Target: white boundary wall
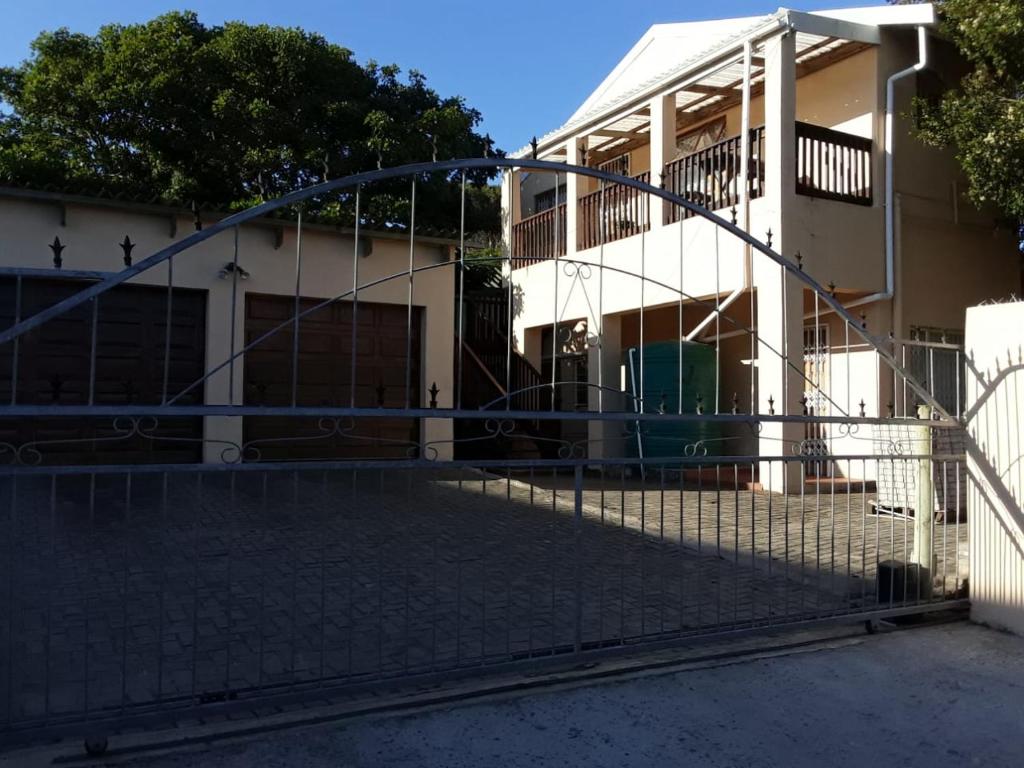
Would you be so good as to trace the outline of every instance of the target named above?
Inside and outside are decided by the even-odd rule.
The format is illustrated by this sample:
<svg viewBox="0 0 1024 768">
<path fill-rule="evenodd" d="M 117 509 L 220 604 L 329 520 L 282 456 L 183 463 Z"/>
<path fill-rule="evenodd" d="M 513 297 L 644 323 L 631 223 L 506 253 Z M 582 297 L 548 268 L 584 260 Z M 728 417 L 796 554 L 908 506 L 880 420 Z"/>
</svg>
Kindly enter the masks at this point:
<svg viewBox="0 0 1024 768">
<path fill-rule="evenodd" d="M 970 529 L 970 579 L 971 615 L 974 620 L 1024 634 L 1024 441 L 1024 302 L 969 308 L 966 319 L 967 387 L 967 446 L 969 479 L 968 518 Z"/>
</svg>

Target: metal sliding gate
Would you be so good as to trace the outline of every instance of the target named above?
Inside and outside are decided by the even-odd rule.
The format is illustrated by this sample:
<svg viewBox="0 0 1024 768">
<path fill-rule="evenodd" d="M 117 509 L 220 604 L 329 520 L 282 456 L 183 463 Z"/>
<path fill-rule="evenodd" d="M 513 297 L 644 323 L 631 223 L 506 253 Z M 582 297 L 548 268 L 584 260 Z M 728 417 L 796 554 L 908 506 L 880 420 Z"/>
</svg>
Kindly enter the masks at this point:
<svg viewBox="0 0 1024 768">
<path fill-rule="evenodd" d="M 966 598 L 966 527 L 961 506 L 964 459 L 957 447 L 958 426 L 839 302 L 795 264 L 717 216 L 666 191 L 599 171 L 536 160 L 458 160 L 375 172 L 305 190 L 229 218 L 31 314 L 21 311 L 30 276 L 12 270 L 16 307 L 0 337 L 9 394 L 0 414 L 0 735 L 11 740 L 51 733 L 104 732 L 129 724 L 234 709 L 258 711 L 287 697 L 316 701 L 339 689 L 467 674 L 509 665 L 576 659 L 694 637 L 821 621 L 864 619 L 949 607 Z M 851 336 L 872 351 L 873 400 L 908 393 L 937 410 L 927 419 L 869 416 L 856 393 L 821 392 L 830 416 L 810 416 L 777 393 L 767 409 L 753 393 L 748 409 L 686 390 L 628 397 L 602 382 L 559 379 L 561 349 L 553 349 L 549 382 L 516 385 L 511 308 L 505 370 L 490 372 L 495 401 L 466 405 L 466 369 L 485 357 L 465 352 L 464 246 L 453 261 L 417 265 L 383 278 L 360 278 L 356 253 L 351 254 L 352 290 L 320 302 L 293 295 L 294 314 L 231 347 L 227 360 L 208 358 L 195 380 L 162 375 L 151 402 L 104 403 L 95 397 L 97 323 L 107 295 L 129 279 L 159 274 L 165 291 L 164 366 L 174 348 L 175 265 L 196 256 L 192 246 L 219 236 L 233 257 L 230 318 L 241 303 L 239 228 L 248 220 L 311 198 L 335 196 L 358 208 L 376 184 L 408 180 L 414 201 L 417 178 L 444 173 L 465 185 L 467 172 L 514 167 L 555 174 L 556 186 L 568 171 L 623 185 L 701 216 L 744 245 L 744 257 L 774 263 L 781 277 L 811 292 L 850 354 Z M 397 393 L 359 395 L 358 323 L 346 319 L 352 358 L 332 359 L 349 386 L 329 405 L 302 402 L 299 327 L 342 303 L 355 316 L 364 291 L 390 280 L 408 286 L 406 354 Z M 84 401 L 19 397 L 27 349 L 71 311 L 93 327 Z M 414 333 L 413 281 L 434 269 L 448 270 L 455 285 L 455 391 L 412 380 L 424 353 Z M 282 337 L 292 390 L 275 399 L 230 386 L 223 402 L 194 397 L 216 376 L 242 376 L 246 355 Z M 720 308 L 652 277 L 639 268 L 628 277 L 676 292 L 681 325 L 684 305 L 718 310 L 715 322 L 747 333 L 760 356 L 779 354 L 798 394 L 810 387 L 801 348 L 789 360 Z M 557 256 L 564 286 L 613 268 Z M 233 442 L 223 424 L 258 418 L 259 433 Z M 167 445 L 203 448 L 207 461 L 163 459 Z M 577 397 L 533 397 L 568 386 L 592 393 L 585 409 Z M 557 287 L 550 323 L 557 347 L 562 318 Z M 584 343 L 601 347 L 601 332 L 591 329 Z M 107 464 L 81 461 L 101 449 Z M 714 342 L 716 365 L 726 366 L 719 341 Z M 637 442 L 661 450 L 631 454 Z M 517 254 L 506 252 L 495 261 L 513 265 Z"/>
</svg>

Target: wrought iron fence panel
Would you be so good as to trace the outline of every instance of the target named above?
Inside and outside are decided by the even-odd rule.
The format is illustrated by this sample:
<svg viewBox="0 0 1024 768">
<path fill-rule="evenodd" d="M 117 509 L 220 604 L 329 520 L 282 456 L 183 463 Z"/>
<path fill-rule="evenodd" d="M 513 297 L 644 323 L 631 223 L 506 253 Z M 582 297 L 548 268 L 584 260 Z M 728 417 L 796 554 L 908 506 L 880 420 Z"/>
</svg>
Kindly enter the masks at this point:
<svg viewBox="0 0 1024 768">
<path fill-rule="evenodd" d="M 735 225 L 672 192 L 599 170 L 533 160 L 477 159 L 386 169 L 320 185 L 226 218 L 141 259 L 126 258 L 118 273 L 63 270 L 72 251 L 50 270 L 0 269 L 0 396 L 0 739 L 79 731 L 91 733 L 197 713 L 256 710 L 270 702 L 565 660 L 573 661 L 697 637 L 832 620 L 871 618 L 959 605 L 967 595 L 961 428 L 932 388 L 912 376 L 889 338 L 879 339 L 801 266 Z M 584 261 L 574 254 L 564 225 L 553 224 L 560 246 L 548 253 L 513 242 L 472 262 L 503 269 L 505 283 L 476 308 L 462 281 L 469 247 L 465 228 L 443 241 L 447 258 L 418 258 L 428 225 L 417 205 L 417 183 L 443 173 L 460 185 L 463 222 L 467 174 L 516 167 L 557 174 L 560 190 L 568 173 L 596 179 L 644 214 L 635 234 L 592 231 L 598 251 L 614 237 L 646 237 L 652 203 L 673 205 L 672 223 L 699 216 L 777 271 L 781 282 L 810 292 L 816 316 L 830 314 L 833 352 L 868 351 L 874 368 L 865 390 L 806 368 L 803 351 L 775 343 L 726 310 L 732 299 L 691 296 L 682 271 L 670 278 L 641 247 L 637 265 Z M 288 282 L 275 296 L 249 290 L 242 225 L 313 197 L 340 195 L 354 211 L 344 288 L 328 296 L 305 296 L 311 226 L 297 211 Z M 400 231 L 401 261 L 382 268 L 367 262 L 361 210 L 379 183 L 409 190 L 409 219 Z M 607 370 L 603 325 L 605 293 L 632 281 L 639 286 L 638 344 L 628 385 Z M 516 321 L 526 302 L 510 275 L 519 267 L 546 268 L 554 287 L 538 353 L 517 331 Z M 785 392 L 724 392 L 721 370 L 727 333 L 760 365 L 779 364 Z M 658 362 L 646 349 L 648 294 L 678 318 L 667 388 L 651 385 Z M 216 245 L 219 300 L 202 313 L 180 277 L 186 259 L 200 259 Z M 433 348 L 422 330 L 431 300 L 421 287 L 438 274 L 455 292 L 440 296 L 455 338 Z M 142 365 L 126 378 L 113 328 L 122 315 L 134 318 Z M 695 382 L 684 358 L 685 330 L 701 346 L 711 384 Z M 187 354 L 203 334 L 199 317 L 224 332 L 214 353 Z M 443 346 L 458 381 L 442 387 L 427 373 Z M 122 299 L 129 282 L 150 279 L 145 308 Z M 589 317 L 565 316 L 569 294 L 585 297 Z M 603 192 L 589 198 L 599 221 L 607 219 L 609 201 Z M 51 366 L 56 348 L 73 361 L 71 377 Z M 905 412 L 913 398 L 934 408 L 935 419 Z M 891 390 L 902 413 L 883 416 L 881 396 Z M 684 330 L 684 308 L 707 317 Z M 718 251 L 707 254 L 708 270 L 721 267 Z"/>
</svg>

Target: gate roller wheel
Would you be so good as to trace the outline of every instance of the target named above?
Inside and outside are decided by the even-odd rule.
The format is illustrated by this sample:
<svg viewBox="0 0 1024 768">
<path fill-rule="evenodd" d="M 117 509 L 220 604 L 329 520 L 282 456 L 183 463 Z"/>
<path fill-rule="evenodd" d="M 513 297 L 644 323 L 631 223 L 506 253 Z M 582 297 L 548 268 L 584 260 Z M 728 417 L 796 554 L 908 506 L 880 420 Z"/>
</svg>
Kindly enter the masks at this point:
<svg viewBox="0 0 1024 768">
<path fill-rule="evenodd" d="M 84 741 L 84 748 L 87 754 L 92 757 L 96 757 L 101 756 L 106 753 L 109 745 L 108 738 L 104 735 L 87 737 Z"/>
</svg>

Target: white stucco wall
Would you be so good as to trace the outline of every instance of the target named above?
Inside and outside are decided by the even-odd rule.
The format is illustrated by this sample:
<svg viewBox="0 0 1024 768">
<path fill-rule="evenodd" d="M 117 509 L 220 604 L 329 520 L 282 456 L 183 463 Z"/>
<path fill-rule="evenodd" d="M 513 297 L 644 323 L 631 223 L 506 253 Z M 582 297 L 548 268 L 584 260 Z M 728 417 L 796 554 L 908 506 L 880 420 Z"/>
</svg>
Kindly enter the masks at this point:
<svg viewBox="0 0 1024 768">
<path fill-rule="evenodd" d="M 124 267 L 119 243 L 127 233 L 137 245 L 132 254 L 136 262 L 195 231 L 189 217 L 178 217 L 175 239 L 170 238 L 171 215 L 77 203 L 66 205 L 66 224 L 61 224 L 61 208 L 53 203 L 0 196 L 0 266 L 48 269 L 58 278 L 48 246 L 58 235 L 67 248 L 63 254 L 65 270 L 99 270 L 115 272 Z M 415 274 L 412 303 L 423 308 L 423 355 L 419 390 L 423 407 L 429 403 L 428 387 L 435 381 L 439 389 L 438 406 L 451 407 L 453 390 L 454 277 L 445 246 L 425 243 L 416 248 L 414 263 L 417 267 L 435 265 L 435 269 Z M 219 279 L 218 271 L 233 258 L 234 242 L 232 232 L 224 232 L 174 257 L 174 286 L 207 291 L 207 371 L 230 358 L 232 280 Z M 238 284 L 234 345 L 236 352 L 244 346 L 245 293 L 295 295 L 296 227 L 283 222 L 283 243 L 275 249 L 275 231 L 269 226 L 254 224 L 239 228 L 239 263 L 251 276 Z M 304 227 L 302 234 L 302 262 L 300 292 L 303 297 L 327 299 L 352 291 L 354 237 L 324 228 Z M 359 258 L 360 285 L 392 276 L 396 278 L 359 290 L 360 301 L 407 305 L 409 248 L 407 240 L 373 238 L 371 254 Z M 241 418 L 206 419 L 205 438 L 241 441 Z M 207 380 L 205 397 L 208 404 L 229 403 L 227 367 Z M 422 438 L 427 441 L 451 439 L 450 420 L 425 420 Z M 167 285 L 167 265 L 160 265 L 132 279 L 133 284 Z M 241 357 L 235 362 L 234 403 L 241 404 L 244 390 Z M 221 445 L 207 452 L 211 460 L 220 455 Z M 450 450 L 450 443 L 438 449 Z"/>
<path fill-rule="evenodd" d="M 581 266 L 578 277 L 575 266 L 560 260 L 557 267 L 551 260 L 514 271 L 512 277 L 516 292 L 521 296 L 514 322 L 515 335 L 520 344 L 526 328 L 550 325 L 557 314 L 558 320 L 587 319 L 594 323 L 601 312 L 606 315 L 678 303 L 681 290 L 686 296 L 701 298 L 728 293 L 743 286 L 747 267 L 742 241 L 705 219 L 698 217 L 653 229 L 646 234 L 608 243 L 603 247 L 584 250 L 567 257 L 571 261 L 593 266 Z M 768 227 L 762 214 L 763 201 L 757 200 L 751 204 L 752 227 Z M 729 217 L 728 211 L 719 211 L 720 216 Z M 603 285 L 600 276 L 604 264 Z"/>
<path fill-rule="evenodd" d="M 966 350 L 969 362 L 967 388 L 968 438 L 968 518 L 970 538 L 970 591 L 972 619 L 1024 634 L 1024 442 L 1024 361 L 1021 356 L 1024 348 L 1024 302 L 974 307 L 966 312 Z"/>
</svg>

